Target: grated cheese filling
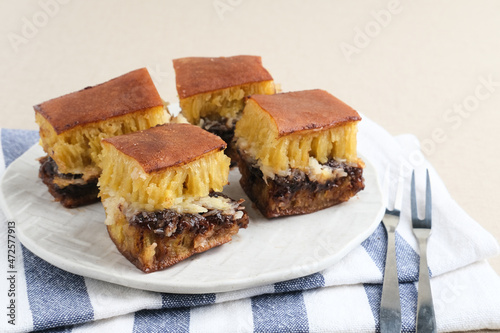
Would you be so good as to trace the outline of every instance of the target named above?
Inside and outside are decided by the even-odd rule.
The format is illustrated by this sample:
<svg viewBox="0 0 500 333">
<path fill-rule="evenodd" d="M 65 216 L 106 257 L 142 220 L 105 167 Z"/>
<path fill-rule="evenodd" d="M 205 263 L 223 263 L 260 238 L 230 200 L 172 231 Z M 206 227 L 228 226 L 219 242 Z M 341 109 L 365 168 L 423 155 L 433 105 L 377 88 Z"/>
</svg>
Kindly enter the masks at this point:
<svg viewBox="0 0 500 333">
<path fill-rule="evenodd" d="M 200 214 L 208 212 L 210 210 L 220 210 L 225 215 L 235 215 L 236 220 L 243 216 L 243 212 L 237 210 L 238 206 L 238 203 L 222 196 L 216 197 L 205 196 L 200 198 L 190 197 L 177 198 L 174 202 L 174 204 L 168 208 L 180 214 Z M 145 211 L 145 209 L 136 203 L 129 203 L 122 197 L 108 197 L 102 201 L 107 213 L 105 223 L 107 225 L 112 225 L 116 221 L 118 217 L 117 215 L 124 214 L 128 220 L 131 220 L 133 216 L 141 212 Z"/>
</svg>

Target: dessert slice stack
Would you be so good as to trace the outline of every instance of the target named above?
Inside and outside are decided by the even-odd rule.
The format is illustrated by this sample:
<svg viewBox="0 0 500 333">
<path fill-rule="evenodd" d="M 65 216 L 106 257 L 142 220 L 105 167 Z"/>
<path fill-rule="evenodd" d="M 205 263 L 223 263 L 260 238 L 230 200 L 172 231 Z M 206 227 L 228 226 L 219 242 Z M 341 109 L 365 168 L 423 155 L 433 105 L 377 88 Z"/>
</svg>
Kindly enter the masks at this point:
<svg viewBox="0 0 500 333">
<path fill-rule="evenodd" d="M 34 106 L 36 121 L 40 128 L 40 144 L 48 155 L 40 160 L 41 164 L 39 175 L 57 201 L 66 207 L 75 207 L 98 201 L 97 181 L 101 171 L 100 166 L 101 139 L 145 129 L 168 122 L 170 118 L 147 70 L 143 68 L 131 72 L 104 83 L 59 97 Z"/>
<path fill-rule="evenodd" d="M 362 119 L 355 110 L 324 90 L 309 90 L 271 95 L 254 95 L 250 97 L 235 130 L 236 148 L 240 156 L 238 164 L 242 176 L 240 182 L 245 192 L 266 217 L 272 217 L 310 213 L 346 201 L 364 188 L 363 173 L 364 162 L 358 158 L 356 141 L 357 123 Z"/>
<path fill-rule="evenodd" d="M 165 124 L 147 130 L 103 140 L 102 174 L 99 180 L 100 195 L 106 214 L 106 225 L 111 238 L 121 253 L 136 266 L 145 272 L 153 272 L 170 266 L 193 255 L 230 241 L 232 236 L 248 225 L 248 216 L 241 204 L 243 200 L 233 200 L 220 193 L 228 180 L 230 159 L 223 153 L 227 143 L 215 135 L 207 132 L 196 126 L 188 124 Z"/>
<path fill-rule="evenodd" d="M 221 137 L 229 145 L 226 154 L 234 160 L 237 156 L 232 145 L 235 123 L 240 118 L 244 105 L 245 97 L 254 94 L 275 94 L 275 87 L 273 78 L 263 66 L 260 56 L 239 55 L 239 56 L 210 58 L 206 57 L 192 57 L 176 59 L 173 62 L 176 78 L 176 85 L 182 113 L 191 124 L 197 125 Z"/>
</svg>

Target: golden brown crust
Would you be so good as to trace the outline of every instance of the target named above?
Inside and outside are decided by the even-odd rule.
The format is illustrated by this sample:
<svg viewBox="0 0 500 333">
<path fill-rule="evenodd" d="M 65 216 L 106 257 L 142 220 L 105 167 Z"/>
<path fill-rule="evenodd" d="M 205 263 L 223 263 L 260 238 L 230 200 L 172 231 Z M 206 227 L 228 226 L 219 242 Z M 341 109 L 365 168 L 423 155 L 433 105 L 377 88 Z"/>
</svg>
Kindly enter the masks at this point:
<svg viewBox="0 0 500 333">
<path fill-rule="evenodd" d="M 57 134 L 64 132 L 75 127 L 97 122 L 129 113 L 164 105 L 146 68 L 141 68 L 101 84 L 91 87 L 56 98 L 34 106 L 35 111 L 41 114 L 52 126 Z"/>
<path fill-rule="evenodd" d="M 226 148 L 226 143 L 219 137 L 200 128 L 200 127 L 188 124 L 167 123 L 169 124 L 160 125 L 150 129 L 129 134 L 114 137 L 103 140 L 103 143 L 109 143 L 124 154 L 136 160 L 141 166 L 146 173 L 163 170 L 170 167 L 182 165 L 195 160 L 210 152 L 222 150 Z"/>
<path fill-rule="evenodd" d="M 325 129 L 342 125 L 349 122 L 362 120 L 357 112 L 346 104 L 324 90 L 311 90 L 283 93 L 272 95 L 254 95 L 249 98 L 254 101 L 271 116 L 277 127 L 280 137 L 298 131 L 318 129 Z"/>
<path fill-rule="evenodd" d="M 179 98 L 182 99 L 202 93 L 205 93 L 244 84 L 274 80 L 269 73 L 262 65 L 261 56 L 240 55 L 241 56 L 211 58 L 207 57 L 191 57 L 176 59 L 172 60 L 176 76 L 176 85 Z"/>
</svg>

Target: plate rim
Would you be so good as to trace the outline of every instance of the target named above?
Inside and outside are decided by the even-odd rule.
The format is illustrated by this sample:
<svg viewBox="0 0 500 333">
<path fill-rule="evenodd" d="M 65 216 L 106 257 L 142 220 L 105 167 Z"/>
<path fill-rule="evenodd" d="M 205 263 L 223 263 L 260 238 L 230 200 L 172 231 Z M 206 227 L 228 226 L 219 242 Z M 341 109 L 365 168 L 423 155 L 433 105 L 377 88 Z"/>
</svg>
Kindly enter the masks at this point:
<svg viewBox="0 0 500 333">
<path fill-rule="evenodd" d="M 334 254 L 318 262 L 296 269 L 289 270 L 287 275 L 282 270 L 265 272 L 259 275 L 258 280 L 254 277 L 236 278 L 231 278 L 231 284 L 219 285 L 211 281 L 195 286 L 179 282 L 175 285 L 168 285 L 158 288 L 156 284 L 149 281 L 137 281 L 136 276 L 144 276 L 142 271 L 131 265 L 131 269 L 136 271 L 130 276 L 120 276 L 109 274 L 104 274 L 95 267 L 81 266 L 85 268 L 85 274 L 76 266 L 68 263 L 68 259 L 61 256 L 55 256 L 46 248 L 34 242 L 17 227 L 19 224 L 18 219 L 8 206 L 4 193 L 5 180 L 18 161 L 33 153 L 34 149 L 43 154 L 40 146 L 37 142 L 10 164 L 4 171 L 0 183 L 0 206 L 8 220 L 16 221 L 16 236 L 21 244 L 37 256 L 55 266 L 70 273 L 136 289 L 158 292 L 192 294 L 199 294 L 228 292 L 269 285 L 302 277 L 313 274 L 325 269 L 339 261 L 372 234 L 380 223 L 385 211 L 382 200 L 381 188 L 374 165 L 363 155 L 359 154 L 365 164 L 365 168 L 371 168 L 374 172 L 380 204 L 379 210 L 370 225 L 354 237 L 338 251 Z M 201 254 L 197 254 L 187 259 L 194 259 Z M 104 223 L 102 223 L 103 230 L 107 233 Z M 161 274 L 162 271 L 150 273 L 151 274 Z M 240 237 L 240 232 L 232 237 Z M 287 276 L 285 278 L 279 276 Z"/>
</svg>

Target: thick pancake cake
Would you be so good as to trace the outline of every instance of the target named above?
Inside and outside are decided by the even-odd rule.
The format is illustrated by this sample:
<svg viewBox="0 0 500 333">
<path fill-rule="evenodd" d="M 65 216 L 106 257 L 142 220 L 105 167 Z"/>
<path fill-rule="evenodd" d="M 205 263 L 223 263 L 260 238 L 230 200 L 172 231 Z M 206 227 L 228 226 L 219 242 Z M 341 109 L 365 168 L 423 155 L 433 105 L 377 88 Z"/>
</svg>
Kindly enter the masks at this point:
<svg viewBox="0 0 500 333">
<path fill-rule="evenodd" d="M 52 195 L 66 207 L 74 207 L 97 201 L 97 179 L 101 171 L 100 166 L 101 139 L 145 129 L 168 122 L 170 118 L 147 70 L 142 68 L 116 78 L 102 84 L 87 88 L 34 106 L 36 121 L 40 128 L 40 143 L 48 156 L 41 159 L 40 176 Z"/>
<path fill-rule="evenodd" d="M 253 95 L 248 99 L 242 116 L 235 128 L 236 148 L 240 156 L 239 167 L 242 176 L 240 183 L 247 194 L 266 217 L 273 217 L 309 213 L 346 201 L 365 187 L 362 175 L 364 164 L 357 156 L 356 143 L 357 123 L 362 119 L 355 110 L 322 89 L 270 95 Z"/>
<path fill-rule="evenodd" d="M 237 157 L 231 143 L 234 134 L 234 128 L 236 121 L 240 118 L 244 105 L 244 97 L 255 94 L 275 94 L 275 87 L 272 76 L 262 65 L 260 56 L 251 56 L 243 55 L 241 56 L 210 58 L 206 57 L 190 57 L 173 60 L 176 78 L 176 85 L 183 114 L 190 123 L 197 125 L 223 138 L 228 145 L 225 153 L 232 158 Z"/>
<path fill-rule="evenodd" d="M 100 196 L 106 212 L 106 224 L 111 238 L 121 253 L 138 268 L 145 272 L 151 272 L 163 269 L 191 256 L 230 241 L 233 235 L 248 225 L 248 216 L 241 204 L 243 200 L 235 201 L 220 193 L 228 180 L 230 159 L 224 154 L 225 142 L 218 137 L 191 124 L 165 124 L 147 130 L 103 140 L 103 171 L 99 180 Z"/>
</svg>

